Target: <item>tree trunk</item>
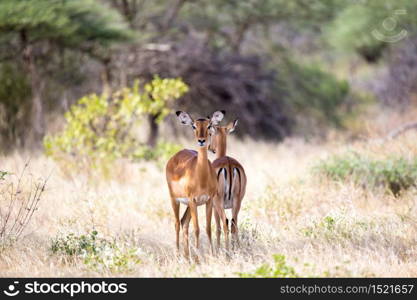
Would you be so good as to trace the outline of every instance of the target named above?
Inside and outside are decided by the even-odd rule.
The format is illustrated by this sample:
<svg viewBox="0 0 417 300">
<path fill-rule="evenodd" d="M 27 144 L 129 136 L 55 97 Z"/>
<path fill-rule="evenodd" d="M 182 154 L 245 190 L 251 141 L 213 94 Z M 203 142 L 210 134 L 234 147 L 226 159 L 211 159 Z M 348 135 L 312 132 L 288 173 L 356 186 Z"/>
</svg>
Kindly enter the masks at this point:
<svg viewBox="0 0 417 300">
<path fill-rule="evenodd" d="M 147 144 L 152 148 L 156 146 L 157 141 L 159 133 L 159 125 L 156 121 L 158 117 L 158 115 L 154 116 L 155 115 L 149 115 L 148 118 L 148 120 L 150 128 Z"/>
<path fill-rule="evenodd" d="M 162 25 L 162 31 L 165 31 L 169 29 L 169 28 L 177 17 L 181 9 L 184 5 L 187 0 L 176 0 L 173 4 L 172 6 L 168 7 L 168 8 L 163 18 Z"/>
<path fill-rule="evenodd" d="M 236 54 L 239 54 L 241 49 L 241 46 L 244 40 L 245 36 L 246 33 L 250 26 L 250 21 L 243 23 L 238 26 L 234 33 L 234 37 L 233 35 L 231 39 L 231 44 L 232 52 Z"/>
<path fill-rule="evenodd" d="M 112 82 L 111 63 L 111 58 L 107 58 L 102 61 L 103 63 L 103 70 L 101 75 L 102 79 L 103 87 L 103 93 L 108 95 L 109 97 L 112 93 Z"/>
<path fill-rule="evenodd" d="M 33 51 L 34 51 L 33 46 L 27 40 L 26 32 L 22 30 L 21 35 L 21 40 L 23 47 L 22 57 L 26 72 L 29 74 L 31 86 L 32 100 L 30 112 L 30 121 L 31 133 L 29 136 L 29 142 L 35 146 L 39 145 L 42 139 L 45 132 L 45 122 L 43 102 L 42 96 L 45 83 L 44 82 L 38 72 Z"/>
</svg>

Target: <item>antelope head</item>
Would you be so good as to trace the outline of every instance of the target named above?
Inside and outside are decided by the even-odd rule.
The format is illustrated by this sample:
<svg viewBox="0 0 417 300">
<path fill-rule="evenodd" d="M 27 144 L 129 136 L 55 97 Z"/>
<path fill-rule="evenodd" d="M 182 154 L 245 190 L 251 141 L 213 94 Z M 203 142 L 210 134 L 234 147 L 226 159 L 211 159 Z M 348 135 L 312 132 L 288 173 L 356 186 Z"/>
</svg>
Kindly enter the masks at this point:
<svg viewBox="0 0 417 300">
<path fill-rule="evenodd" d="M 233 132 L 235 129 L 238 123 L 238 119 L 237 119 L 232 122 L 231 122 L 226 126 L 222 126 L 214 125 L 210 132 L 211 138 L 210 145 L 209 143 L 208 150 L 210 150 L 212 153 L 225 152 L 221 154 L 224 156 L 225 155 L 226 147 L 227 135 Z"/>
<path fill-rule="evenodd" d="M 206 118 L 202 118 L 195 120 L 187 113 L 182 111 L 177 111 L 176 114 L 180 122 L 184 125 L 191 126 L 194 132 L 195 138 L 199 147 L 205 147 L 209 138 L 211 132 L 213 132 L 213 127 L 218 125 L 221 121 L 225 115 L 225 111 L 218 111 L 214 112 L 212 116 Z"/>
</svg>

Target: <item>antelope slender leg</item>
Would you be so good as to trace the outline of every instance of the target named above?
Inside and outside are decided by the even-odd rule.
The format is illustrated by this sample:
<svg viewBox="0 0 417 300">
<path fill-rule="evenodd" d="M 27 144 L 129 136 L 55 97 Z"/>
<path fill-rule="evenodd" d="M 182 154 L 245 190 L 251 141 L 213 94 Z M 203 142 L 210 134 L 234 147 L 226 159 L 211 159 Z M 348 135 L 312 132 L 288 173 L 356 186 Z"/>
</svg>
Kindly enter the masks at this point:
<svg viewBox="0 0 417 300">
<path fill-rule="evenodd" d="M 199 235 L 200 231 L 198 221 L 198 216 L 197 205 L 194 198 L 190 201 L 189 206 L 191 214 L 191 219 L 193 223 L 194 232 L 195 238 L 195 246 L 197 250 L 199 247 Z"/>
<path fill-rule="evenodd" d="M 226 215 L 224 210 L 223 207 L 218 204 L 215 207 L 223 224 L 223 229 L 225 236 L 225 242 L 226 250 L 230 249 L 229 248 L 229 237 L 228 233 L 229 233 L 227 221 Z"/>
<path fill-rule="evenodd" d="M 240 203 L 242 202 L 235 201 L 235 202 L 232 209 L 231 231 L 232 237 L 232 245 L 237 244 L 235 245 L 239 246 L 239 242 L 238 225 L 238 216 L 240 209 Z"/>
<path fill-rule="evenodd" d="M 175 221 L 176 239 L 176 243 L 177 251 L 179 251 L 179 239 L 180 227 L 180 223 L 179 214 L 180 204 L 176 202 L 176 200 L 172 198 L 172 206 L 174 213 Z"/>
<path fill-rule="evenodd" d="M 206 207 L 206 232 L 208 237 L 211 253 L 213 256 L 212 234 L 211 236 L 211 223 L 213 208 L 213 200 L 211 199 L 207 202 Z"/>
<path fill-rule="evenodd" d="M 231 232 L 232 236 L 232 246 L 239 246 L 238 220 L 238 216 L 241 206 L 242 200 L 244 196 L 244 190 L 246 183 L 246 176 L 244 175 L 244 171 L 238 168 L 234 168 L 233 175 L 233 188 L 232 192 L 233 196 L 232 211 Z"/>
<path fill-rule="evenodd" d="M 215 209 L 214 212 L 214 216 L 216 224 L 216 245 L 218 250 L 220 248 L 220 244 L 221 230 L 220 219 L 219 215 Z"/>
<path fill-rule="evenodd" d="M 185 222 L 182 226 L 183 230 L 183 234 L 184 252 L 184 256 L 187 258 L 189 258 L 190 249 L 189 248 L 189 222 Z"/>
<path fill-rule="evenodd" d="M 231 227 L 232 241 L 232 247 L 239 246 L 239 242 L 238 227 L 237 223 L 238 221 L 238 213 L 234 214 L 233 215 L 231 223 Z"/>
<path fill-rule="evenodd" d="M 182 218 L 181 219 L 181 225 L 183 229 L 183 233 L 184 249 L 184 255 L 188 260 L 189 256 L 190 249 L 189 246 L 189 226 L 191 218 L 191 216 L 189 212 L 189 207 L 187 207 Z"/>
</svg>

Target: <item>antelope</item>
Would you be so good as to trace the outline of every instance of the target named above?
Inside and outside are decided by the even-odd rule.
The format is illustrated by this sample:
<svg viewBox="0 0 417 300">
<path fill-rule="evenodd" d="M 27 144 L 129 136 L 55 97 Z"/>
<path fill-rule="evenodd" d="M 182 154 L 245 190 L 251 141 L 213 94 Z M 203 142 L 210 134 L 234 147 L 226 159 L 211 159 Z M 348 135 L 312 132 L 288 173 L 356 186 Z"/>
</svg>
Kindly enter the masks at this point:
<svg viewBox="0 0 417 300">
<path fill-rule="evenodd" d="M 184 251 L 185 256 L 189 257 L 189 252 L 188 231 L 190 219 L 192 219 L 195 237 L 195 248 L 199 249 L 199 228 L 198 221 L 197 206 L 206 204 L 206 231 L 212 252 L 211 225 L 211 221 L 213 206 L 222 220 L 226 239 L 228 232 L 227 223 L 225 214 L 220 205 L 217 190 L 217 179 L 215 171 L 211 163 L 208 159 L 207 149 L 208 145 L 209 131 L 223 119 L 225 111 L 216 111 L 211 118 L 193 120 L 189 114 L 178 110 L 176 114 L 180 122 L 184 125 L 191 126 L 193 130 L 198 147 L 198 151 L 183 149 L 170 158 L 166 166 L 166 177 L 175 219 L 176 241 L 177 250 L 179 251 L 179 242 L 180 224 L 183 229 Z M 190 218 L 186 219 L 182 218 L 180 222 L 179 215 L 180 203 L 187 205 L 187 211 L 189 211 Z"/>
<path fill-rule="evenodd" d="M 227 141 L 227 135 L 233 132 L 237 125 L 238 121 L 237 119 L 227 125 L 228 126 L 213 126 L 210 131 L 211 140 L 208 149 L 216 155 L 216 160 L 211 163 L 217 174 L 219 200 L 219 204 L 223 211 L 226 209 L 232 209 L 231 229 L 232 237 L 232 241 L 239 243 L 238 232 L 238 216 L 243 198 L 246 191 L 247 178 L 243 166 L 235 159 L 226 155 Z M 220 221 L 220 216 L 216 210 L 214 213 L 216 224 L 216 233 L 217 247 L 220 247 L 220 238 L 221 234 Z M 184 213 L 183 219 L 189 220 L 190 216 L 188 209 Z M 228 227 L 228 220 L 226 217 L 226 226 Z"/>
</svg>

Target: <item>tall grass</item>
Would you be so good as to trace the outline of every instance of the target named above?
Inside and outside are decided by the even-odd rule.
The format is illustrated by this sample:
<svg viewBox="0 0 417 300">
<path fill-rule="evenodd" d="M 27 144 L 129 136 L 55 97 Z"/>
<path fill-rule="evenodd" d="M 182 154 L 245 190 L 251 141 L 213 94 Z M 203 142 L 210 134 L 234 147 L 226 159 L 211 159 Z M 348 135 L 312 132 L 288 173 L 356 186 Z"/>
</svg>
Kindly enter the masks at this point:
<svg viewBox="0 0 417 300">
<path fill-rule="evenodd" d="M 378 187 L 389 165 L 395 174 L 414 176 L 413 156 L 417 154 L 417 134 L 412 132 L 383 145 L 361 142 L 350 143 L 330 142 L 322 144 L 309 143 L 298 139 L 290 139 L 280 144 L 267 143 L 248 140 L 244 142 L 229 140 L 229 154 L 240 161 L 245 168 L 248 178 L 247 194 L 243 200 L 239 218 L 241 246 L 228 253 L 222 248 L 212 256 L 202 225 L 200 263 L 187 260 L 176 252 L 174 220 L 163 171 L 155 163 L 143 161 L 139 163 L 119 161 L 113 170 L 110 179 L 91 181 L 86 173 L 80 172 L 70 177 L 63 175 L 54 161 L 42 155 L 33 155 L 29 170 L 30 174 L 41 175 L 53 171 L 38 209 L 19 240 L 2 251 L 0 257 L 0 276 L 124 276 L 147 277 L 215 277 L 264 276 L 268 277 L 315 276 L 417 277 L 417 189 L 411 184 L 396 196 Z M 338 164 L 330 164 L 323 170 L 329 170 L 337 175 L 326 175 L 319 181 L 310 168 L 326 157 L 334 157 L 338 152 L 346 163 L 341 171 L 334 171 Z M 0 157 L 1 169 L 14 173 L 24 167 L 27 153 L 15 153 L 6 157 Z M 379 175 L 375 188 L 368 181 L 364 181 L 368 189 L 352 180 L 356 175 L 360 179 Z M 343 154 L 348 148 L 359 154 L 352 165 Z M 205 211 L 199 208 L 200 223 L 205 224 Z M 7 205 L 7 199 L 0 198 L 0 208 Z M 390 157 L 403 159 L 386 161 Z M 355 166 L 363 168 L 358 174 Z"/>
</svg>

